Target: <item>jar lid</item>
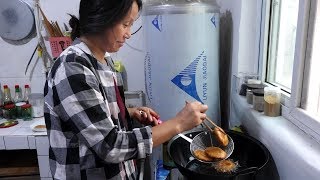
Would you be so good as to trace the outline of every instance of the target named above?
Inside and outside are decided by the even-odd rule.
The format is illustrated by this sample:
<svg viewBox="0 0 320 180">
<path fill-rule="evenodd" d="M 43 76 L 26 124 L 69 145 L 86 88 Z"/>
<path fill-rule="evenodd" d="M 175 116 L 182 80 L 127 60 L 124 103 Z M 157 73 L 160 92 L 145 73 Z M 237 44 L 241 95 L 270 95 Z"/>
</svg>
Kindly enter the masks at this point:
<svg viewBox="0 0 320 180">
<path fill-rule="evenodd" d="M 13 104 L 8 104 L 4 106 L 4 109 L 11 109 L 15 108 L 15 105 Z"/>
<path fill-rule="evenodd" d="M 20 107 L 23 109 L 31 108 L 31 104 L 25 104 Z"/>
<path fill-rule="evenodd" d="M 26 104 L 25 102 L 19 102 L 14 105 L 19 106 L 20 106 L 20 107 Z"/>
<path fill-rule="evenodd" d="M 252 91 L 253 95 L 258 96 L 264 96 L 264 89 L 253 89 Z"/>
<path fill-rule="evenodd" d="M 247 88 L 250 89 L 263 89 L 265 86 L 266 85 L 260 84 L 247 84 Z"/>
</svg>

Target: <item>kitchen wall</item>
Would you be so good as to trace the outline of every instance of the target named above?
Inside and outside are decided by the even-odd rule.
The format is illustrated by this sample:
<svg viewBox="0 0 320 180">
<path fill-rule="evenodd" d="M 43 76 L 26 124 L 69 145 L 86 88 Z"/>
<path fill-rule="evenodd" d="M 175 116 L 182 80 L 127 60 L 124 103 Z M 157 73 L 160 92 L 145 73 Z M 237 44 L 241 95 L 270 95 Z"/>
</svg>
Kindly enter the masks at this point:
<svg viewBox="0 0 320 180">
<path fill-rule="evenodd" d="M 8 84 L 11 89 L 11 92 L 14 96 L 14 85 L 17 84 L 21 85 L 22 87 L 26 84 L 30 84 L 33 93 L 42 93 L 45 80 L 45 72 L 41 58 L 37 61 L 36 55 L 33 59 L 25 75 L 25 70 L 28 62 L 37 44 L 37 38 L 32 39 L 30 42 L 24 45 L 12 45 L 7 43 L 0 38 L 0 82 L 3 88 L 3 84 Z M 68 0 L 68 2 L 61 0 L 50 1 L 46 0 L 39 0 L 42 8 L 49 20 L 54 20 L 59 22 L 61 27 L 63 22 L 68 22 L 69 16 L 65 13 L 77 14 L 77 8 L 79 0 Z M 24 1 L 30 4 L 30 5 L 34 6 L 34 0 L 26 0 Z"/>
<path fill-rule="evenodd" d="M 16 84 L 22 84 L 30 83 L 33 92 L 42 92 L 45 79 L 44 70 L 41 58 L 37 63 L 36 61 L 36 56 L 32 61 L 26 76 L 24 72 L 29 59 L 37 43 L 36 37 L 27 44 L 18 46 L 9 44 L 5 42 L 0 38 L 0 84 L 7 84 L 12 87 Z M 252 15 L 256 17 L 255 12 L 250 10 L 257 5 L 255 0 L 242 1 L 222 0 L 217 1 L 221 8 L 221 12 L 224 12 L 229 9 L 233 15 L 233 26 L 235 31 L 233 33 L 233 46 L 232 57 L 234 61 L 233 67 L 237 67 L 237 59 L 250 59 L 252 63 L 245 63 L 238 66 L 241 68 L 233 71 L 249 71 L 253 68 L 251 66 L 256 64 L 257 55 L 255 50 L 257 47 L 255 43 L 247 43 L 247 40 L 256 37 L 239 36 L 239 34 L 256 34 L 255 30 L 257 25 L 255 21 L 247 20 L 245 18 L 241 18 L 242 16 L 249 17 Z M 118 52 L 113 54 L 114 60 L 121 60 L 125 66 L 128 76 L 128 87 L 130 91 L 140 90 L 144 90 L 144 69 L 145 47 L 144 28 L 134 35 L 128 40 L 126 45 Z M 79 0 L 69 0 L 67 4 L 64 0 L 47 1 L 49 0 L 40 0 L 40 4 L 42 8 L 49 20 L 55 20 L 59 22 L 60 26 L 64 23 L 68 24 L 69 17 L 67 13 L 77 15 Z M 142 25 L 143 17 L 141 16 L 136 22 L 132 28 L 132 32 L 136 30 Z M 33 0 L 24 0 L 30 4 L 34 4 Z M 246 44 L 240 44 L 245 39 Z"/>
</svg>

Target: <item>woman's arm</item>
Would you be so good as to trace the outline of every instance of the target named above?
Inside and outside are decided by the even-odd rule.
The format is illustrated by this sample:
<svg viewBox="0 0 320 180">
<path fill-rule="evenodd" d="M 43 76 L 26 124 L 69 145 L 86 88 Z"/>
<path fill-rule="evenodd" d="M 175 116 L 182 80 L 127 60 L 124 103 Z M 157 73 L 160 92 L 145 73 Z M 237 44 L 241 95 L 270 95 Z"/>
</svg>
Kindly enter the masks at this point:
<svg viewBox="0 0 320 180">
<path fill-rule="evenodd" d="M 171 139 L 171 138 L 179 133 L 189 130 L 197 126 L 202 123 L 203 120 L 205 120 L 206 116 L 205 112 L 207 111 L 208 107 L 207 105 L 202 105 L 201 103 L 197 102 L 193 102 L 185 105 L 185 107 L 172 119 L 165 121 L 160 125 L 152 127 L 152 135 L 153 145 L 154 147 L 159 145 Z"/>
</svg>

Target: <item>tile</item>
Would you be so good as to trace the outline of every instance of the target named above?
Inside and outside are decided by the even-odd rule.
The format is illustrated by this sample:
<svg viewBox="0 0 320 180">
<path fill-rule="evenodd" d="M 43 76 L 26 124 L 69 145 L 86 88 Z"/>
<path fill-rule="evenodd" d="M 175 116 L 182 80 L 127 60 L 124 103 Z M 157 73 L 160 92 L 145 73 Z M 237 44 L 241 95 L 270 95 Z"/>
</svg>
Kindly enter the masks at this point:
<svg viewBox="0 0 320 180">
<path fill-rule="evenodd" d="M 51 177 L 51 173 L 49 165 L 49 156 L 38 156 L 38 160 L 40 175 L 41 178 Z"/>
<path fill-rule="evenodd" d="M 49 153 L 49 144 L 48 137 L 46 136 L 37 136 L 36 139 L 36 144 L 37 154 L 40 155 L 48 155 Z"/>
<path fill-rule="evenodd" d="M 20 149 L 29 149 L 28 138 L 27 136 L 5 136 L 4 139 L 5 146 L 7 150 Z"/>
<path fill-rule="evenodd" d="M 36 145 L 35 138 L 34 136 L 28 136 L 28 140 L 29 148 L 32 149 L 36 149 Z"/>
<path fill-rule="evenodd" d="M 1 150 L 5 149 L 5 145 L 4 141 L 3 136 L 0 136 L 0 150 Z"/>
</svg>

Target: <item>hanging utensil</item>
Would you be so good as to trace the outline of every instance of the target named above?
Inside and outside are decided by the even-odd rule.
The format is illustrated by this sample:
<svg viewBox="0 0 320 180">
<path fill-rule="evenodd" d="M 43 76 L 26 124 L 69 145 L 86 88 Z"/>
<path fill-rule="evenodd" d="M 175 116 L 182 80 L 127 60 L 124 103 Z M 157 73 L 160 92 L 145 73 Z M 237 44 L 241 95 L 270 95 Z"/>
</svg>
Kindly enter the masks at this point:
<svg viewBox="0 0 320 180">
<path fill-rule="evenodd" d="M 26 75 L 27 71 L 32 60 L 36 51 L 37 51 L 39 45 L 38 43 L 32 54 L 27 64 L 25 71 L 25 75 Z"/>
</svg>

